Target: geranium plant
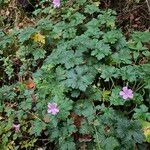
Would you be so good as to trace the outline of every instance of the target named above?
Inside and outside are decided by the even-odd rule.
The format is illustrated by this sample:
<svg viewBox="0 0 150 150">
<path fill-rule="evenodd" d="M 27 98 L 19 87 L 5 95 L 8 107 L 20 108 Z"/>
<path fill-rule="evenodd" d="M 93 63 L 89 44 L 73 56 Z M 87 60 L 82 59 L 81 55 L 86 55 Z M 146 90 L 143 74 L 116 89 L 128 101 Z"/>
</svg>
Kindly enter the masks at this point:
<svg viewBox="0 0 150 150">
<path fill-rule="evenodd" d="M 150 121 L 150 113 L 148 112 L 150 93 L 149 95 L 150 86 L 149 69 L 150 65 L 149 60 L 150 53 L 147 44 L 150 40 L 150 34 L 148 31 L 142 32 L 138 31 L 134 32 L 126 39 L 123 32 L 116 26 L 116 12 L 110 9 L 106 10 L 102 10 L 99 6 L 98 1 L 79 0 L 73 1 L 65 1 L 53 0 L 48 6 L 46 1 L 41 1 L 40 5 L 44 7 L 37 8 L 32 14 L 37 16 L 34 25 L 19 29 L 13 28 L 10 32 L 6 33 L 0 29 L 0 57 L 1 69 L 0 80 L 3 80 L 0 89 L 0 149 L 35 149 L 41 147 L 44 149 L 51 147 L 55 149 L 66 150 L 86 149 L 93 150 L 129 150 L 139 147 L 143 142 L 149 142 L 147 132 L 143 128 L 143 121 L 146 122 Z"/>
</svg>

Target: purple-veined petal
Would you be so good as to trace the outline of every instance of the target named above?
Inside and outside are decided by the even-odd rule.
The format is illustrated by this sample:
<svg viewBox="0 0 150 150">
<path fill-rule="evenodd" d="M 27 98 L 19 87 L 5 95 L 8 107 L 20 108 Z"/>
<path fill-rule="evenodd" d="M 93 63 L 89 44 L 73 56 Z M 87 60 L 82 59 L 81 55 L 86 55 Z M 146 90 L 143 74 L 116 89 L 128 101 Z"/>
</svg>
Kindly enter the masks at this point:
<svg viewBox="0 0 150 150">
<path fill-rule="evenodd" d="M 59 8 L 60 6 L 60 0 L 53 0 L 53 3 L 52 1 L 54 8 Z"/>
<path fill-rule="evenodd" d="M 132 99 L 133 98 L 133 94 L 131 93 L 132 94 L 128 94 L 128 97 Z"/>
<path fill-rule="evenodd" d="M 131 94 L 134 92 L 130 89 L 128 89 L 128 93 Z"/>
<path fill-rule="evenodd" d="M 120 91 L 119 95 L 122 96 L 125 94 L 123 91 Z"/>
<path fill-rule="evenodd" d="M 128 87 L 127 86 L 123 87 L 122 91 L 123 90 L 125 93 L 128 91 Z"/>
<path fill-rule="evenodd" d="M 128 97 L 125 93 L 123 96 L 123 100 L 124 98 L 125 100 L 129 98 Z"/>
</svg>

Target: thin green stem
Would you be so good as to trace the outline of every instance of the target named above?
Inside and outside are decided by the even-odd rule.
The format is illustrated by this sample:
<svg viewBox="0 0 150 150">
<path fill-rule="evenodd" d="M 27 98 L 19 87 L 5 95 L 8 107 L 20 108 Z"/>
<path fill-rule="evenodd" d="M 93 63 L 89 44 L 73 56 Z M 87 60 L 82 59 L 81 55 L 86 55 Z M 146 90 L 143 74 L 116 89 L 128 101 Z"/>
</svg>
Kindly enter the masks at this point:
<svg viewBox="0 0 150 150">
<path fill-rule="evenodd" d="M 112 78 L 110 78 L 111 82 L 112 82 L 111 91 L 112 89 L 115 85 L 114 82 Z"/>
<path fill-rule="evenodd" d="M 96 138 L 98 149 L 99 150 L 101 150 L 100 144 L 98 138 L 99 140 L 98 136 L 97 132 L 98 134 L 98 132 L 94 124 L 92 125 L 94 125 L 94 129 L 96 134 Z"/>
<path fill-rule="evenodd" d="M 143 84 L 134 91 L 136 92 L 138 91 L 145 86 L 145 84 Z"/>
</svg>

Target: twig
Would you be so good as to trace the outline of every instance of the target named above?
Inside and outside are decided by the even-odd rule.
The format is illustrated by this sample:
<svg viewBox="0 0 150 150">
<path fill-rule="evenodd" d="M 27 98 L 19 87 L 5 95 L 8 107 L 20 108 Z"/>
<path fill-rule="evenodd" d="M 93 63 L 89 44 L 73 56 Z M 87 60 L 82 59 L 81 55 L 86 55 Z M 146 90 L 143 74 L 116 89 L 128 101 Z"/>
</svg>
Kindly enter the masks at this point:
<svg viewBox="0 0 150 150">
<path fill-rule="evenodd" d="M 148 1 L 149 0 L 146 0 L 147 6 L 150 14 L 150 5 Z"/>
</svg>

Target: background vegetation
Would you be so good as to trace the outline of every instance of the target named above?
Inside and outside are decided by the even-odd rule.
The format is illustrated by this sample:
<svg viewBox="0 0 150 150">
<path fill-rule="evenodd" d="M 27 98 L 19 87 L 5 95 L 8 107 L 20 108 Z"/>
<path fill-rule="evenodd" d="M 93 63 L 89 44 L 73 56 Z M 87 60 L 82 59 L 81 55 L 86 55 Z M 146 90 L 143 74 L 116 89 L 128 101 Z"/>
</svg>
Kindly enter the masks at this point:
<svg viewBox="0 0 150 150">
<path fill-rule="evenodd" d="M 62 0 L 59 7 L 54 1 L 43 0 L 39 1 L 27 0 L 0 0 L 0 87 L 0 149 L 4 150 L 37 149 L 49 150 L 53 149 L 68 150 L 144 150 L 148 150 L 150 141 L 150 115 L 149 111 L 150 101 L 150 49 L 149 14 L 148 3 L 145 1 L 130 0 L 126 1 L 82 0 Z"/>
</svg>

